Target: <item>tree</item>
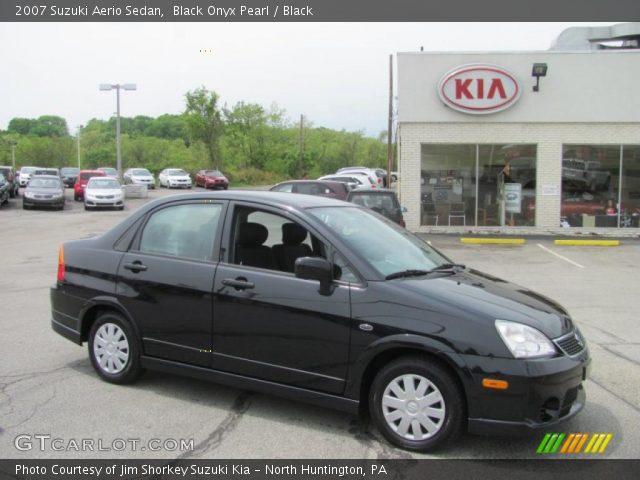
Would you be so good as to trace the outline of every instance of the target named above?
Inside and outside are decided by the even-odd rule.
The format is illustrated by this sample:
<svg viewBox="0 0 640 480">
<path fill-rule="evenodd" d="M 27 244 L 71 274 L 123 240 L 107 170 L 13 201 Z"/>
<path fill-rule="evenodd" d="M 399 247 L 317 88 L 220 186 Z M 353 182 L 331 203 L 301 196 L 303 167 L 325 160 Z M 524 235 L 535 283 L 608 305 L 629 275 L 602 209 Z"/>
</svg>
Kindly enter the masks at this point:
<svg viewBox="0 0 640 480">
<path fill-rule="evenodd" d="M 206 90 L 204 86 L 186 93 L 186 106 L 185 115 L 187 123 L 187 129 L 192 139 L 202 141 L 205 145 L 208 151 L 210 164 L 216 169 L 220 169 L 219 141 L 223 131 L 223 125 L 220 111 L 218 105 L 218 96 L 216 92 Z"/>
<path fill-rule="evenodd" d="M 34 119 L 22 118 L 14 118 L 10 120 L 8 127 L 8 132 L 14 133 L 22 135 L 26 135 L 30 134 L 35 125 L 36 121 Z"/>
</svg>

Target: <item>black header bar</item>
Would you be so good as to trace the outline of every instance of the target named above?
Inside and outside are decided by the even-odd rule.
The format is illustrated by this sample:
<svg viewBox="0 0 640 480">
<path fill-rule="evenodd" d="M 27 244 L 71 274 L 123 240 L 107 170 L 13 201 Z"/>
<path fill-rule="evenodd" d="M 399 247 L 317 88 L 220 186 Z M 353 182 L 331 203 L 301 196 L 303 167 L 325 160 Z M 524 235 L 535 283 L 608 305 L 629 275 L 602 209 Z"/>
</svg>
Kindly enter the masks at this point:
<svg viewBox="0 0 640 480">
<path fill-rule="evenodd" d="M 3 0 L 0 4 L 0 22 L 310 22 L 430 22 L 453 21 L 515 21 L 626 22 L 640 19 L 640 1 L 636 0 L 395 0 L 127 0 L 59 0 L 46 2 L 37 0 Z"/>
</svg>

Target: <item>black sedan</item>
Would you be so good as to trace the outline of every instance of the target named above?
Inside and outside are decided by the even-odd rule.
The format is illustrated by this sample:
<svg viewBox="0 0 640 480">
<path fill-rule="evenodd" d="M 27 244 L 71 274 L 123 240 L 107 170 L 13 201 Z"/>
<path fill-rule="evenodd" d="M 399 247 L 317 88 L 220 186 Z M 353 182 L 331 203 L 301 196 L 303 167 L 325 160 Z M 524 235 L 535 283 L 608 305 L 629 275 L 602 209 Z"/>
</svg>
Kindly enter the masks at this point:
<svg viewBox="0 0 640 480">
<path fill-rule="evenodd" d="M 406 449 L 425 451 L 452 441 L 463 431 L 485 432 L 557 431 L 557 424 L 577 414 L 585 404 L 583 385 L 591 359 L 583 338 L 567 311 L 553 301 L 530 290 L 452 262 L 422 240 L 366 208 L 324 197 L 266 192 L 230 191 L 168 196 L 146 204 L 121 223 L 100 237 L 66 242 L 60 247 L 56 285 L 51 289 L 52 327 L 57 333 L 80 345 L 86 341 L 92 366 L 102 379 L 117 384 L 132 382 L 146 369 L 182 374 L 246 389 L 286 396 L 355 413 L 365 407 L 386 439 Z"/>
<path fill-rule="evenodd" d="M 35 207 L 41 207 L 54 208 L 62 210 L 65 202 L 64 187 L 59 176 L 47 175 L 37 175 L 31 177 L 24 191 L 23 198 L 23 209 L 27 209 Z"/>
</svg>

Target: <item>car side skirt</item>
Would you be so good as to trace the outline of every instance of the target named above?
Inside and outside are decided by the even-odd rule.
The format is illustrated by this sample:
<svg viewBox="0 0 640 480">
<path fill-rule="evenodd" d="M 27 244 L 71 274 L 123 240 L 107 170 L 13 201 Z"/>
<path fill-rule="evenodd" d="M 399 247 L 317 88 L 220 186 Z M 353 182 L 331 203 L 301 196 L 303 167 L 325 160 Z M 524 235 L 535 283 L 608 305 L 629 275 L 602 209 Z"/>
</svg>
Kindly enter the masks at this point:
<svg viewBox="0 0 640 480">
<path fill-rule="evenodd" d="M 343 397 L 286 385 L 216 370 L 145 356 L 141 356 L 141 364 L 143 368 L 174 374 L 187 376 L 198 379 L 226 385 L 231 387 L 284 397 L 319 406 L 358 415 L 359 409 L 359 401 Z"/>
</svg>

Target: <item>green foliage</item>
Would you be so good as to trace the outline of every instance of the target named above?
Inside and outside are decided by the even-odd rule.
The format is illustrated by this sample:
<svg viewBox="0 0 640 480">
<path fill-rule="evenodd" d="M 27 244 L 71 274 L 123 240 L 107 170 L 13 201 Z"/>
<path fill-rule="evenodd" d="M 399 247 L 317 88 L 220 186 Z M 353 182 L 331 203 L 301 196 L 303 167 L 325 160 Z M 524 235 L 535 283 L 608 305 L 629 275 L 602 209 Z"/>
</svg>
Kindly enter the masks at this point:
<svg viewBox="0 0 640 480">
<path fill-rule="evenodd" d="M 377 138 L 366 137 L 362 132 L 346 132 L 315 126 L 305 118 L 301 132 L 299 123 L 288 120 L 285 112 L 274 105 L 267 108 L 255 103 L 240 102 L 231 107 L 220 108 L 217 93 L 200 88 L 186 94 L 186 112 L 179 115 L 166 114 L 155 118 L 143 116 L 121 119 L 123 158 L 123 167 L 144 167 L 155 173 L 169 167 L 182 168 L 193 173 L 217 165 L 232 181 L 233 185 L 268 185 L 289 178 L 313 178 L 334 172 L 339 168 L 351 165 L 363 165 L 373 167 L 386 167 L 386 132 L 382 132 Z M 0 164 L 11 164 L 11 143 L 15 141 L 17 166 L 31 165 L 56 167 L 77 165 L 77 137 L 68 134 L 65 120 L 59 117 L 43 116 L 37 119 L 13 118 L 6 132 L 0 132 Z M 93 168 L 116 165 L 115 130 L 115 118 L 106 120 L 92 119 L 80 131 L 81 168 Z"/>
<path fill-rule="evenodd" d="M 186 108 L 185 113 L 187 129 L 192 140 L 201 141 L 206 147 L 209 155 L 210 165 L 213 165 L 215 169 L 220 169 L 219 143 L 220 137 L 223 132 L 223 124 L 220 110 L 218 106 L 218 96 L 216 92 L 206 90 L 203 86 L 195 90 L 190 91 L 185 95 L 186 101 Z"/>
<path fill-rule="evenodd" d="M 62 137 L 68 135 L 68 130 L 66 120 L 60 117 L 51 115 L 46 115 L 35 119 L 15 118 L 10 121 L 8 128 L 9 132 L 24 135 L 33 135 L 43 137 Z"/>
</svg>

